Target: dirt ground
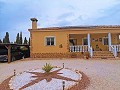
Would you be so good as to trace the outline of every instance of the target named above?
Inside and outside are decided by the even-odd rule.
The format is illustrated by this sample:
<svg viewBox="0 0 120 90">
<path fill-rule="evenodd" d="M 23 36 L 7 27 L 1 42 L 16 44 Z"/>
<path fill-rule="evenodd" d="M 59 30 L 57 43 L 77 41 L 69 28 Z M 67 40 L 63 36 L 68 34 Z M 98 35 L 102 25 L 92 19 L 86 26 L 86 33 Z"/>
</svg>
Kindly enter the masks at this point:
<svg viewBox="0 0 120 90">
<path fill-rule="evenodd" d="M 86 89 L 87 90 L 120 90 L 120 60 L 85 60 L 79 59 L 81 60 L 77 59 L 58 59 L 54 60 L 21 60 L 10 63 L 11 64 L 5 63 L 0 63 L 0 83 L 6 79 L 7 78 L 13 75 L 14 73 L 14 69 L 15 69 L 17 74 L 18 73 L 25 71 L 29 69 L 37 68 L 41 68 L 45 63 L 50 63 L 54 66 L 58 66 L 62 67 L 62 66 L 64 62 L 65 67 L 68 68 L 77 69 L 81 71 L 87 75 L 90 80 L 90 84 L 89 85 Z"/>
</svg>

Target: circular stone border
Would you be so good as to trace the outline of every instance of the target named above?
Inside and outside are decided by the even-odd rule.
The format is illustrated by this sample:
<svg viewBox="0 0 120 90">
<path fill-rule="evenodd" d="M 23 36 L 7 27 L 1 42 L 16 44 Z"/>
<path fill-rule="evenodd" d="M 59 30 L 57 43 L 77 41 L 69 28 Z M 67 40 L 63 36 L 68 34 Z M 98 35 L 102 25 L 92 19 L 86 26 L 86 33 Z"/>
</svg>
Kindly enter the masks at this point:
<svg viewBox="0 0 120 90">
<path fill-rule="evenodd" d="M 90 84 L 90 80 L 89 79 L 83 72 L 79 71 L 79 72 L 82 76 L 81 81 L 80 79 L 79 83 L 68 89 L 69 90 L 80 90 L 84 89 Z M 4 80 L 0 85 L 0 90 L 13 90 L 11 89 L 10 89 L 9 82 L 13 76 L 10 76 L 10 77 Z M 74 70 L 77 71 L 79 70 Z M 66 67 L 66 69 L 67 69 L 67 68 Z"/>
</svg>

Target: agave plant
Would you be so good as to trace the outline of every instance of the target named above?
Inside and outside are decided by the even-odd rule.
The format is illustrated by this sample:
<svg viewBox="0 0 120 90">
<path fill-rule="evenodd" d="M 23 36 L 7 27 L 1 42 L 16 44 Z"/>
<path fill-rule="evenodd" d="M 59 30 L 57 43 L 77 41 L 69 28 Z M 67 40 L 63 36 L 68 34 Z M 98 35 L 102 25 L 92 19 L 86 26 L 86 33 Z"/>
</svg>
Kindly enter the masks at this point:
<svg viewBox="0 0 120 90">
<path fill-rule="evenodd" d="M 42 67 L 42 71 L 43 70 L 47 73 L 48 73 L 52 70 L 53 66 L 50 66 L 52 65 L 47 63 Z"/>
</svg>

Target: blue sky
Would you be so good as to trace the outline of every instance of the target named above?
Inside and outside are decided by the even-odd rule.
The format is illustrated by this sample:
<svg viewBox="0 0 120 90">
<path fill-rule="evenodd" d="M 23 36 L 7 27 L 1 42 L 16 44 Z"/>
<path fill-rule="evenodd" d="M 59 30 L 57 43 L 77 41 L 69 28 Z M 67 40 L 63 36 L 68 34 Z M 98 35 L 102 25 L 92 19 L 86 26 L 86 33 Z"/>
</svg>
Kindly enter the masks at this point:
<svg viewBox="0 0 120 90">
<path fill-rule="evenodd" d="M 4 38 L 5 32 L 9 32 L 10 34 L 10 39 L 11 41 L 15 41 L 16 35 L 18 33 L 21 31 L 23 32 L 23 37 L 29 37 L 29 34 L 28 29 L 31 28 L 31 23 L 30 18 L 35 17 L 38 19 L 38 27 L 45 27 L 64 26 L 68 26 L 91 25 L 120 25 L 120 0 L 0 0 L 0 39 Z"/>
</svg>

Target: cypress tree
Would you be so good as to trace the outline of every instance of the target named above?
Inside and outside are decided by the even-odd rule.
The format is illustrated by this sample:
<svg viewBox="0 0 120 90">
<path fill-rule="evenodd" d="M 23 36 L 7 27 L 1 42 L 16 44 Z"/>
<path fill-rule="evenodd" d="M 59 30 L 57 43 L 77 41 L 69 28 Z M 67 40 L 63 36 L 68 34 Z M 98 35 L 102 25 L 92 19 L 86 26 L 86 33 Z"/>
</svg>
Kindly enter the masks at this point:
<svg viewBox="0 0 120 90">
<path fill-rule="evenodd" d="M 0 38 L 0 43 L 2 43 L 2 40 Z"/>
<path fill-rule="evenodd" d="M 9 37 L 9 33 L 7 31 L 6 34 L 6 38 L 5 36 L 6 40 L 6 43 L 10 43 Z"/>
<path fill-rule="evenodd" d="M 5 43 L 5 38 L 3 38 L 3 43 Z"/>
<path fill-rule="evenodd" d="M 19 32 L 16 37 L 16 43 L 19 44 L 20 44 Z"/>
<path fill-rule="evenodd" d="M 25 36 L 24 40 L 24 44 L 28 44 L 27 38 Z"/>
<path fill-rule="evenodd" d="M 22 41 L 22 32 L 20 32 L 19 43 L 20 44 L 24 43 Z"/>
<path fill-rule="evenodd" d="M 29 39 L 29 46 L 30 44 L 30 37 Z"/>
<path fill-rule="evenodd" d="M 10 43 L 9 37 L 9 33 L 7 31 L 6 34 L 4 38 L 3 39 L 3 43 Z"/>
</svg>

